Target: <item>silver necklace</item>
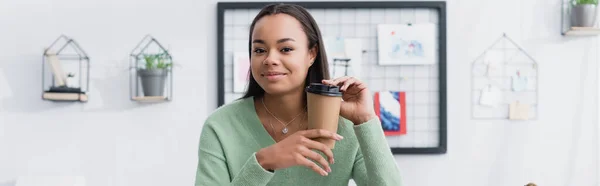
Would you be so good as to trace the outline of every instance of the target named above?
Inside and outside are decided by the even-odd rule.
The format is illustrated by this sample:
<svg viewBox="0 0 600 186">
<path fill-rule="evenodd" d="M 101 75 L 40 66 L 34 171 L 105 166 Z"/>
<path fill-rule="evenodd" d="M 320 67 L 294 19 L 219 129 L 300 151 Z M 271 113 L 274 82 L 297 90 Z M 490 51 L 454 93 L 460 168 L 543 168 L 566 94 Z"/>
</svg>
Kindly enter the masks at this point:
<svg viewBox="0 0 600 186">
<path fill-rule="evenodd" d="M 288 130 L 287 126 L 293 122 L 295 120 L 304 112 L 301 112 L 297 115 L 290 121 L 286 124 L 280 120 L 272 113 L 269 110 L 264 102 L 264 98 L 265 97 L 261 98 L 261 103 L 262 101 L 263 106 L 268 113 L 274 118 L 280 122 L 284 127 L 281 132 L 285 135 L 286 134 L 287 134 L 289 130 Z"/>
<path fill-rule="evenodd" d="M 272 130 L 274 136 L 273 137 L 274 140 L 277 140 L 275 135 L 276 135 L 274 126 L 273 125 L 271 121 L 272 121 L 269 117 L 268 122 L 270 126 L 271 126 Z M 298 128 L 300 129 L 304 129 L 301 127 L 304 125 L 302 122 Z M 285 136 L 285 133 L 284 134 Z"/>
</svg>

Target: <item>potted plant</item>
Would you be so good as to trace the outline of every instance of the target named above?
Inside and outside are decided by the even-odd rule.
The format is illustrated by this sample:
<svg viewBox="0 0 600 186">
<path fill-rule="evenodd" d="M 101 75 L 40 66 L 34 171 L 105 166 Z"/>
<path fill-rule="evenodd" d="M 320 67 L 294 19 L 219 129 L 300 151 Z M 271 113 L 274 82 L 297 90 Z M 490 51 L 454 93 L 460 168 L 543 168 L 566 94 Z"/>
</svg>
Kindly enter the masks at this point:
<svg viewBox="0 0 600 186">
<path fill-rule="evenodd" d="M 164 94 L 165 80 L 168 74 L 168 69 L 172 66 L 172 62 L 170 56 L 165 51 L 164 53 L 152 54 L 143 54 L 143 58 L 144 62 L 142 66 L 137 70 L 138 77 L 140 78 L 144 95 L 145 96 L 163 96 Z"/>
<path fill-rule="evenodd" d="M 592 27 L 595 25 L 597 14 L 597 8 L 598 0 L 573 0 L 573 5 L 571 13 L 571 19 L 572 25 L 570 26 L 577 27 Z"/>
</svg>

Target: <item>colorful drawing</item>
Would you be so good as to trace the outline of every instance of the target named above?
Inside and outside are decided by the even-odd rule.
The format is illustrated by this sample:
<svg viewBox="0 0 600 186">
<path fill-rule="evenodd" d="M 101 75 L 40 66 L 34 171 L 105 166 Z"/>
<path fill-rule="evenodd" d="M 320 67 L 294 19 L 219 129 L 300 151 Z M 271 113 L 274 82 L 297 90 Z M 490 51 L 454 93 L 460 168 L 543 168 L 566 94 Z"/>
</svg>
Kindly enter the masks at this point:
<svg viewBox="0 0 600 186">
<path fill-rule="evenodd" d="M 389 91 L 382 91 L 374 93 L 375 111 L 381 122 L 384 133 L 386 136 L 401 135 L 406 134 L 406 109 L 405 92 Z"/>
<path fill-rule="evenodd" d="M 391 46 L 392 50 L 387 55 L 391 58 L 398 58 L 403 56 L 408 57 L 424 57 L 424 53 L 422 45 L 419 41 L 415 40 L 404 40 L 400 38 L 395 38 L 395 41 L 391 42 Z"/>
<path fill-rule="evenodd" d="M 382 24 L 378 25 L 378 37 L 379 65 L 414 65 L 431 64 L 435 63 L 436 57 L 435 50 L 437 46 L 436 41 L 436 34 L 435 24 L 427 23 L 423 24 L 408 25 L 404 24 Z"/>
<path fill-rule="evenodd" d="M 247 52 L 236 52 L 238 53 L 234 53 L 233 60 L 233 92 L 237 93 L 241 93 L 245 92 L 247 86 L 249 81 L 249 73 L 250 65 L 249 56 Z"/>
</svg>

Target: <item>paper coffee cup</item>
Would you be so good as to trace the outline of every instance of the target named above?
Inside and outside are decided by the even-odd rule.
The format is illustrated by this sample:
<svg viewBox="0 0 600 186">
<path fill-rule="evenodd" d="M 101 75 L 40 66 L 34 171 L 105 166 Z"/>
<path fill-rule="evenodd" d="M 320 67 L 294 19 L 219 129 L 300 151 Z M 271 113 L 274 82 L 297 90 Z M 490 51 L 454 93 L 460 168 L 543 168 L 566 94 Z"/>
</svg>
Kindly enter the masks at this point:
<svg viewBox="0 0 600 186">
<path fill-rule="evenodd" d="M 340 87 L 336 86 L 327 85 L 319 83 L 312 83 L 306 88 L 307 96 L 308 124 L 309 129 L 324 129 L 332 132 L 337 133 L 339 116 L 342 92 L 340 91 Z M 324 144 L 333 149 L 335 145 L 335 140 L 328 138 L 318 138 L 313 140 L 315 140 Z"/>
</svg>

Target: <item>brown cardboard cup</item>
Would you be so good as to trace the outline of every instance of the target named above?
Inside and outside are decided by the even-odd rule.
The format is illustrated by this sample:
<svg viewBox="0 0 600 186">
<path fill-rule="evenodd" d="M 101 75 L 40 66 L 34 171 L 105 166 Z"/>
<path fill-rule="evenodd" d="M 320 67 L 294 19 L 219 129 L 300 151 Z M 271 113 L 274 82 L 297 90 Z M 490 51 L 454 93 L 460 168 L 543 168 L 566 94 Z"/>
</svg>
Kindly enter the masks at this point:
<svg viewBox="0 0 600 186">
<path fill-rule="evenodd" d="M 309 129 L 324 129 L 332 132 L 337 133 L 340 108 L 342 100 L 341 98 L 342 94 L 340 91 L 338 86 L 334 86 L 317 83 L 312 83 L 306 88 L 307 96 L 308 124 Z M 313 140 L 315 140 L 324 144 L 333 149 L 335 145 L 335 140 L 328 138 L 318 138 Z"/>
</svg>

